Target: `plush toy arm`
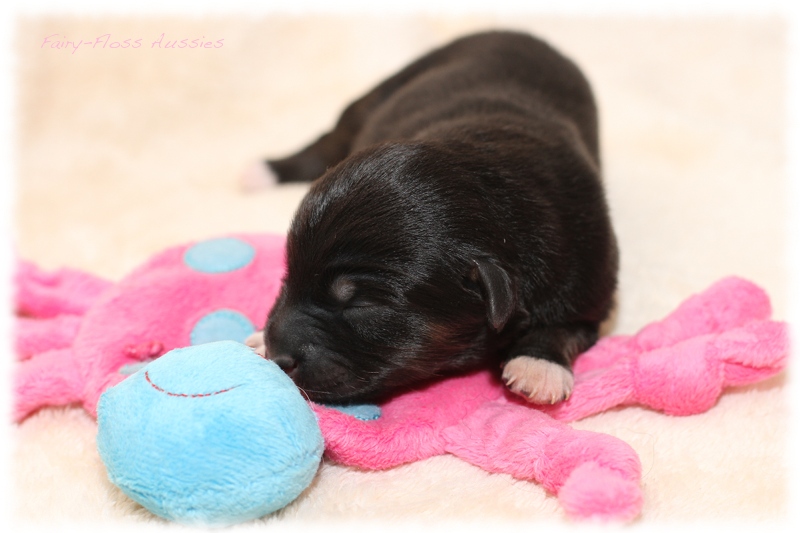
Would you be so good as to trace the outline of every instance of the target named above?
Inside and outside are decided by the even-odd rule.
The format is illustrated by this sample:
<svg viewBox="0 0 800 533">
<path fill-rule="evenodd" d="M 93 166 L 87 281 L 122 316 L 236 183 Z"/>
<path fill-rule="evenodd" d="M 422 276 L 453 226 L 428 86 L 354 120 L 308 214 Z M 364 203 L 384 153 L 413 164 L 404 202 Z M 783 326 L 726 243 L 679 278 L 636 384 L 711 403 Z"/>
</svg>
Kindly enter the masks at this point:
<svg viewBox="0 0 800 533">
<path fill-rule="evenodd" d="M 53 317 L 62 314 L 83 314 L 105 290 L 111 287 L 113 283 L 96 276 L 76 270 L 64 268 L 54 272 L 45 272 L 29 261 L 18 261 L 15 277 L 16 292 L 15 297 L 16 313 L 23 315 L 42 318 Z"/>
<path fill-rule="evenodd" d="M 714 405 L 725 387 L 759 381 L 776 374 L 785 368 L 789 349 L 786 324 L 772 321 L 758 321 L 717 335 L 709 335 L 688 340 L 666 349 L 654 350 L 645 354 L 637 360 L 632 379 L 635 390 L 634 401 L 672 415 L 689 415 L 706 411 Z"/>
<path fill-rule="evenodd" d="M 406 424 L 385 423 L 381 420 L 365 422 L 331 408 L 312 404 L 325 441 L 325 453 L 327 457 L 341 464 L 369 469 L 380 470 L 391 468 L 403 464 L 424 459 L 444 453 L 443 443 L 437 431 L 433 426 L 410 423 Z"/>
<path fill-rule="evenodd" d="M 15 350 L 19 360 L 23 360 L 40 353 L 55 349 L 66 348 L 71 346 L 83 320 L 83 316 L 77 315 L 65 314 L 47 319 L 41 319 L 21 317 L 17 318 L 15 332 Z"/>
<path fill-rule="evenodd" d="M 578 357 L 574 366 L 576 374 L 610 366 L 622 358 L 637 355 L 642 352 L 670 346 L 693 337 L 721 332 L 741 326 L 753 320 L 767 320 L 771 314 L 771 304 L 765 291 L 753 283 L 738 277 L 727 277 L 715 283 L 704 291 L 688 298 L 665 318 L 647 325 L 634 336 L 618 336 L 602 339 L 591 349 Z"/>
<path fill-rule="evenodd" d="M 507 473 L 519 479 L 536 481 L 555 494 L 569 516 L 576 518 L 593 518 L 631 520 L 639 514 L 642 504 L 642 496 L 640 486 L 641 466 L 637 453 L 626 443 L 609 435 L 576 430 L 536 410 L 525 406 L 509 403 L 488 402 L 460 423 L 444 430 L 447 451 L 490 472 Z"/>
<path fill-rule="evenodd" d="M 483 371 L 464 376 L 449 378 L 420 390 L 398 396 L 381 406 L 381 414 L 379 419 L 364 421 L 330 408 L 312 404 L 325 440 L 327 456 L 340 463 L 370 469 L 384 469 L 445 453 L 442 430 L 457 423 L 488 401 L 496 400 L 503 395 L 503 387 L 489 371 Z"/>
<path fill-rule="evenodd" d="M 45 352 L 31 359 L 22 362 L 17 366 L 14 378 L 15 402 L 13 410 L 14 421 L 19 422 L 38 408 L 48 405 L 65 405 L 82 400 L 82 380 L 75 362 L 72 350 L 67 348 Z"/>
<path fill-rule="evenodd" d="M 575 375 L 575 382 L 572 393 L 569 399 L 559 404 L 538 406 L 540 410 L 558 420 L 565 421 L 575 421 L 618 406 L 631 404 L 635 403 L 635 390 L 633 382 L 635 359 L 628 357 L 620 360 L 607 369 L 597 369 Z"/>
<path fill-rule="evenodd" d="M 720 333 L 743 325 L 751 321 L 769 319 L 772 311 L 769 299 L 764 290 L 749 281 L 736 277 L 728 277 L 717 282 L 701 293 L 693 295 L 680 304 L 678 308 L 664 319 L 646 326 L 636 336 L 636 343 L 641 350 L 650 350 L 672 345 L 690 338 L 713 333 Z"/>
<path fill-rule="evenodd" d="M 738 329 L 730 331 L 720 336 L 715 340 L 712 353 L 722 364 L 725 386 L 736 386 L 754 383 L 777 374 L 787 367 L 790 350 L 789 327 L 785 322 L 765 320 L 752 322 Z"/>
<path fill-rule="evenodd" d="M 674 345 L 649 351 L 638 357 L 625 358 L 604 372 L 597 370 L 577 376 L 571 399 L 558 405 L 542 407 L 543 411 L 560 420 L 568 421 L 577 420 L 605 410 L 616 405 L 639 404 L 673 415 L 689 415 L 706 411 L 714 405 L 724 388 L 756 382 L 779 373 L 786 367 L 789 350 L 787 324 L 763 319 L 717 334 L 705 335 L 689 339 Z"/>
</svg>

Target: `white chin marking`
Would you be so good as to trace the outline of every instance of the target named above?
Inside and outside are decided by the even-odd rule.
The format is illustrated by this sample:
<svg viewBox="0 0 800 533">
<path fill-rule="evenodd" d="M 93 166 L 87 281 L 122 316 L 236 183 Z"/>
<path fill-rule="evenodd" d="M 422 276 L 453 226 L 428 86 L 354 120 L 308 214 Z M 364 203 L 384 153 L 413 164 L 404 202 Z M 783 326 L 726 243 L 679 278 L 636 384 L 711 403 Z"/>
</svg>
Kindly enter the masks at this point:
<svg viewBox="0 0 800 533">
<path fill-rule="evenodd" d="M 509 390 L 523 397 L 531 403 L 540 404 L 553 404 L 568 399 L 572 391 L 574 380 L 572 373 L 562 366 L 552 362 L 528 356 L 519 356 L 510 360 L 504 367 L 502 378 Z"/>
<path fill-rule="evenodd" d="M 245 339 L 244 343 L 251 348 L 258 354 L 263 357 L 266 357 L 266 349 L 264 341 L 264 333 L 262 329 L 253 333 Z"/>
<path fill-rule="evenodd" d="M 278 184 L 278 177 L 272 169 L 263 161 L 257 161 L 245 168 L 241 174 L 239 180 L 241 190 L 245 192 L 251 192 L 267 188 L 272 187 Z"/>
</svg>

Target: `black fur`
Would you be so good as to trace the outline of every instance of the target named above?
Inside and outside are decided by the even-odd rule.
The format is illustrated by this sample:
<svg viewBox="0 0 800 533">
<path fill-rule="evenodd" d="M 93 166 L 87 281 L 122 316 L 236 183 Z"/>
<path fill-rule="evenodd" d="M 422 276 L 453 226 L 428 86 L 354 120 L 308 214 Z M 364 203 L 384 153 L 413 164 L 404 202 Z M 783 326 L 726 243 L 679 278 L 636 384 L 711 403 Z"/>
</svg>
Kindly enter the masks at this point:
<svg viewBox="0 0 800 533">
<path fill-rule="evenodd" d="M 469 36 L 428 54 L 383 83 L 346 109 L 334 129 L 294 156 L 267 162 L 283 182 L 316 180 L 299 207 L 289 233 L 287 247 L 288 268 L 280 296 L 269 317 L 265 332 L 268 355 L 282 366 L 311 399 L 326 402 L 375 401 L 442 376 L 488 366 L 497 368 L 514 356 L 523 354 L 550 360 L 569 368 L 575 356 L 596 342 L 599 324 L 609 313 L 616 284 L 617 252 L 600 178 L 596 112 L 590 87 L 576 66 L 540 40 L 523 34 L 496 32 Z"/>
</svg>

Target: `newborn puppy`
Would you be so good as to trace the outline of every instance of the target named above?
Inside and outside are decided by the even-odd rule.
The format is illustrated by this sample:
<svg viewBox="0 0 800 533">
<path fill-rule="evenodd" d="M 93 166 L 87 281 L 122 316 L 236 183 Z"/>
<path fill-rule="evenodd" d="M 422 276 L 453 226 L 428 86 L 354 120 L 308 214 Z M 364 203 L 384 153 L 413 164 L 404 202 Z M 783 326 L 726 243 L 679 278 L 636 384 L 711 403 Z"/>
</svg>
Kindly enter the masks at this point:
<svg viewBox="0 0 800 533">
<path fill-rule="evenodd" d="M 346 108 L 334 129 L 293 156 L 264 162 L 248 176 L 248 183 L 315 181 L 296 212 L 287 240 L 287 270 L 282 289 L 263 331 L 248 342 L 282 367 L 311 400 L 332 403 L 376 401 L 442 377 L 485 367 L 502 368 L 502 378 L 511 390 L 535 403 L 552 403 L 568 398 L 573 385 L 571 362 L 597 340 L 599 323 L 608 316 L 616 283 L 617 251 L 600 178 L 596 112 L 589 84 L 576 66 L 545 43 L 524 34 L 495 32 L 464 37 L 419 59 Z"/>
</svg>

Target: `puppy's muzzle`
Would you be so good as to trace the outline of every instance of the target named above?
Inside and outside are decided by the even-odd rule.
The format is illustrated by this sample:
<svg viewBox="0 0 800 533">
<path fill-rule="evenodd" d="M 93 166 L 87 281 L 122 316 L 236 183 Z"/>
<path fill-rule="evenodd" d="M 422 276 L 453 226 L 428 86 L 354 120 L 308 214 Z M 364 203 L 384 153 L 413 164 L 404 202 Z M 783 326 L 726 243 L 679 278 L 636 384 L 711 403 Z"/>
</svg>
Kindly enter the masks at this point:
<svg viewBox="0 0 800 533">
<path fill-rule="evenodd" d="M 268 325 L 266 338 L 267 344 L 266 357 L 274 362 L 292 378 L 297 373 L 303 359 L 303 348 L 308 336 L 303 333 L 308 331 L 310 318 L 297 311 L 288 311 L 282 310 L 270 317 Z"/>
</svg>

